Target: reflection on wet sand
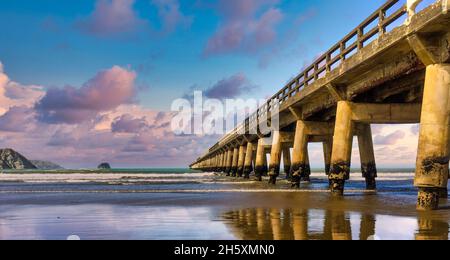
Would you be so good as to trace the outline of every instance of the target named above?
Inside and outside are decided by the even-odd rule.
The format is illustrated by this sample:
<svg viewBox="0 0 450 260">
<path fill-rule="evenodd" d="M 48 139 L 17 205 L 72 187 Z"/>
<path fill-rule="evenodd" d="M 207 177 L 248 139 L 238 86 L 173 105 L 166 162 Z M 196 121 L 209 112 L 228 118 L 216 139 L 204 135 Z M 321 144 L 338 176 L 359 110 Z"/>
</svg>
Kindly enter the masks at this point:
<svg viewBox="0 0 450 260">
<path fill-rule="evenodd" d="M 449 223 L 440 221 L 438 220 L 429 219 L 421 217 L 418 221 L 419 227 L 418 231 L 415 236 L 416 241 L 417 240 L 446 240 L 448 239 L 449 229 Z"/>
<path fill-rule="evenodd" d="M 246 209 L 226 212 L 222 217 L 224 222 L 235 237 L 244 240 L 350 240 L 354 239 L 365 240 L 383 239 L 383 234 L 377 234 L 377 219 L 376 215 L 366 214 L 349 213 L 340 211 L 318 210 L 262 208 L 255 209 Z M 432 219 L 426 216 L 419 216 L 416 234 L 410 234 L 418 240 L 447 240 L 449 232 L 449 223 L 443 221 Z M 317 220 L 313 225 L 311 219 L 315 220 L 320 219 L 320 227 L 317 227 Z M 359 236 L 357 232 L 359 225 Z"/>
</svg>

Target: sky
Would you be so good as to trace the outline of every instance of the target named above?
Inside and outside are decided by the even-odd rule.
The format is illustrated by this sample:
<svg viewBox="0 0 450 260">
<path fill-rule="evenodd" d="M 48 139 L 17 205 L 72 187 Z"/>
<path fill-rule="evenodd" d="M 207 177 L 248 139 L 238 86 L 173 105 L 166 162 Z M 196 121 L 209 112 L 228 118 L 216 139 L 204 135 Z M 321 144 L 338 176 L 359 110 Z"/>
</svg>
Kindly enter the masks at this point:
<svg viewBox="0 0 450 260">
<path fill-rule="evenodd" d="M 84 0 L 72 1 L 44 0 L 5 0 L 0 2 L 0 22 L 3 26 L 0 46 L 0 147 L 16 149 L 30 159 L 49 160 L 70 168 L 91 168 L 106 160 L 116 167 L 185 167 L 218 140 L 219 136 L 175 136 L 169 126 L 173 114 L 170 110 L 173 100 L 190 95 L 195 90 L 203 91 L 213 98 L 264 98 L 272 95 L 320 54 L 342 38 L 382 4 L 383 0 L 362 1 L 358 0 L 159 0 Z M 397 126 L 374 126 L 374 139 L 378 164 L 388 167 L 414 166 L 416 152 L 418 127 L 413 125 Z M 311 145 L 312 165 L 321 166 L 322 155 L 318 146 Z M 355 148 L 355 165 L 359 161 Z"/>
</svg>

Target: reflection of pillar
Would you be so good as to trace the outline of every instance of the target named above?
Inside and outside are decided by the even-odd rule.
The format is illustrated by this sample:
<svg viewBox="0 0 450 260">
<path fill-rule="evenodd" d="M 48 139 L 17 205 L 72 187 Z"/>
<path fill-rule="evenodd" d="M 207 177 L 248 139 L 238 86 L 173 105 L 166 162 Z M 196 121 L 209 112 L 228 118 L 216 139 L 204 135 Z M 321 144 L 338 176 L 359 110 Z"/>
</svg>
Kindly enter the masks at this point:
<svg viewBox="0 0 450 260">
<path fill-rule="evenodd" d="M 237 172 L 239 156 L 239 149 L 237 146 L 235 149 L 234 147 L 233 154 L 232 166 L 231 175 L 232 177 L 236 177 L 237 176 Z"/>
<path fill-rule="evenodd" d="M 364 214 L 362 215 L 361 215 L 360 234 L 360 240 L 368 240 L 368 238 L 375 235 L 376 221 L 375 217 L 374 215 L 370 215 Z"/>
<path fill-rule="evenodd" d="M 257 152 L 256 156 L 255 171 L 256 176 L 259 181 L 263 180 L 262 179 L 262 176 L 266 174 L 267 172 L 266 159 L 267 161 L 265 150 L 265 145 L 263 137 L 258 140 Z"/>
<path fill-rule="evenodd" d="M 449 225 L 448 223 L 444 221 L 434 220 L 423 218 L 419 218 L 419 228 L 418 232 L 415 236 L 416 240 L 448 240 L 449 229 Z"/>
<path fill-rule="evenodd" d="M 280 209 L 271 209 L 270 212 L 270 218 L 273 235 L 273 239 L 277 241 L 281 240 L 282 238 L 281 219 Z"/>
<path fill-rule="evenodd" d="M 347 219 L 344 212 L 332 212 L 332 239 L 335 240 L 352 240 L 351 224 L 349 219 Z"/>
<path fill-rule="evenodd" d="M 273 134 L 273 141 L 271 151 L 269 170 L 269 176 L 270 178 L 269 183 L 272 184 L 276 184 L 276 180 L 280 173 L 281 155 L 282 149 L 281 136 L 279 131 L 274 131 Z"/>
<path fill-rule="evenodd" d="M 322 240 L 332 240 L 332 211 L 327 210 L 324 215 L 325 215 L 324 221 L 323 234 Z"/>
<path fill-rule="evenodd" d="M 439 204 L 439 197 L 448 192 L 441 192 L 447 189 L 449 170 L 449 115 L 448 111 L 449 107 L 450 81 L 450 64 L 437 64 L 435 65 L 429 65 L 426 70 L 426 75 L 421 117 L 419 143 L 415 182 L 415 186 L 419 188 L 418 203 L 417 209 L 422 210 L 433 210 L 438 208 Z"/>
<path fill-rule="evenodd" d="M 360 132 L 358 136 L 359 149 L 360 153 L 362 174 L 366 181 L 366 188 L 369 190 L 376 190 L 376 184 L 377 170 L 375 160 L 374 150 L 373 146 L 372 133 L 370 124 L 360 124 Z"/>
<path fill-rule="evenodd" d="M 289 147 L 285 147 L 284 149 L 283 147 L 283 157 L 284 171 L 286 175 L 286 179 L 288 179 L 290 178 L 291 164 L 291 160 L 290 149 Z"/>
<path fill-rule="evenodd" d="M 333 147 L 330 173 L 329 178 L 331 182 L 331 191 L 337 195 L 343 195 L 345 181 L 349 179 L 350 175 L 351 156 L 353 135 L 352 111 L 350 103 L 345 101 L 338 102 L 336 117 L 335 128 L 333 143 Z"/>
<path fill-rule="evenodd" d="M 256 210 L 256 214 L 257 230 L 259 235 L 263 235 L 264 233 L 266 221 L 266 212 L 265 210 L 261 208 L 257 208 Z"/>
<path fill-rule="evenodd" d="M 241 145 L 239 148 L 238 166 L 237 175 L 238 177 L 242 177 L 243 176 L 244 168 L 245 157 L 246 147 L 245 145 Z"/>
<path fill-rule="evenodd" d="M 297 240 L 308 240 L 308 211 L 306 210 L 294 210 L 293 213 L 292 222 L 294 234 L 294 239 Z"/>
<path fill-rule="evenodd" d="M 302 121 L 298 119 L 296 126 L 294 141 L 292 161 L 292 183 L 293 187 L 299 187 L 300 185 L 301 178 L 305 177 L 308 173 L 309 165 L 307 165 L 308 161 L 307 150 L 308 141 L 308 137 L 306 133 L 307 129 L 306 128 L 306 124 Z"/>
<path fill-rule="evenodd" d="M 249 179 L 249 177 L 251 173 L 253 170 L 252 162 L 253 158 L 253 146 L 254 146 L 252 142 L 248 142 L 247 145 L 246 149 L 246 153 L 245 157 L 243 174 L 245 179 Z"/>
</svg>

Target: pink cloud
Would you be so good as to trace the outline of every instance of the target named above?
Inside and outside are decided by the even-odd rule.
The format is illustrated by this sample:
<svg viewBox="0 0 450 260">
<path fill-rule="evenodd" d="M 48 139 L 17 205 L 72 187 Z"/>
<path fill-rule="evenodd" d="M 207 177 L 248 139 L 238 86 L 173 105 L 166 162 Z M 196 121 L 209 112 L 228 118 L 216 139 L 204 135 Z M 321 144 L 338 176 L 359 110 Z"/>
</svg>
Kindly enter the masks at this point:
<svg viewBox="0 0 450 260">
<path fill-rule="evenodd" d="M 108 36 L 129 33 L 134 31 L 145 22 L 139 18 L 137 14 L 133 9 L 133 6 L 136 0 L 97 0 L 93 13 L 88 17 L 78 23 L 81 30 L 89 34 L 100 36 Z"/>
<path fill-rule="evenodd" d="M 192 22 L 192 17 L 185 16 L 180 9 L 180 5 L 178 0 L 151 0 L 152 4 L 157 8 L 159 18 L 160 18 L 162 29 L 161 27 L 163 33 L 170 33 L 176 30 L 177 26 L 181 25 L 182 26 L 190 26 Z"/>
<path fill-rule="evenodd" d="M 214 35 L 209 40 L 204 51 L 205 55 L 221 54 L 239 51 L 252 52 L 256 52 L 268 44 L 274 41 L 276 37 L 276 27 L 283 18 L 283 12 L 274 6 L 280 1 L 274 0 L 249 0 L 245 1 L 237 0 L 220 0 L 217 6 L 217 10 L 224 20 Z M 262 11 L 261 15 L 258 14 Z"/>
<path fill-rule="evenodd" d="M 0 116 L 0 131 L 13 132 L 25 132 L 29 130 L 33 127 L 34 123 L 34 112 L 32 108 L 22 106 L 18 107 L 14 106 L 9 109 L 4 115 Z"/>
<path fill-rule="evenodd" d="M 112 132 L 117 133 L 138 133 L 147 128 L 149 127 L 145 118 L 136 118 L 129 114 L 124 114 L 113 121 L 111 125 Z"/>
<path fill-rule="evenodd" d="M 87 82 L 79 89 L 69 86 L 62 88 L 53 88 L 49 89 L 44 97 L 39 101 L 35 107 L 39 115 L 39 119 L 44 122 L 51 123 L 63 123 L 74 124 L 93 119 L 102 111 L 112 110 L 123 104 L 132 103 L 136 91 L 134 83 L 136 78 L 136 73 L 120 67 L 114 66 L 113 68 L 100 72 L 92 79 Z"/>
<path fill-rule="evenodd" d="M 12 107 L 32 107 L 45 93 L 41 86 L 29 85 L 31 86 L 23 85 L 11 80 L 5 72 L 3 65 L 0 61 L 0 115 L 5 113 Z"/>
</svg>

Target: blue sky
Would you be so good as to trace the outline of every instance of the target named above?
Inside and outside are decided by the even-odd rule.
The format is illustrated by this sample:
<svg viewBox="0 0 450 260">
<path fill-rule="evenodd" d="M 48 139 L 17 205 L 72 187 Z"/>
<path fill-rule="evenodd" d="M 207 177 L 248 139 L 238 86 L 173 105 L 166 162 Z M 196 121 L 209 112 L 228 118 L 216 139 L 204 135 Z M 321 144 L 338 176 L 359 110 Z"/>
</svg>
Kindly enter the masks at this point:
<svg viewBox="0 0 450 260">
<path fill-rule="evenodd" d="M 150 88 L 139 96 L 142 105 L 157 109 L 168 109 L 171 101 L 190 89 L 194 84 L 200 88 L 207 88 L 219 80 L 237 73 L 244 73 L 248 79 L 260 87 L 260 91 L 251 94 L 267 96 L 275 92 L 291 77 L 301 70 L 303 66 L 342 37 L 385 1 L 380 0 L 362 1 L 350 0 L 332 1 L 328 0 L 298 1 L 281 1 L 271 6 L 282 10 L 283 18 L 275 28 L 278 37 L 254 53 L 243 50 L 204 57 L 203 52 L 208 41 L 224 21 L 219 12 L 212 7 L 213 1 L 180 0 L 180 12 L 192 20 L 191 24 L 177 26 L 173 32 L 160 33 L 162 25 L 156 9 L 150 0 L 137 0 L 132 7 L 138 17 L 149 24 L 148 28 L 124 35 L 97 36 L 83 33 L 76 24 L 90 16 L 95 8 L 95 0 L 82 0 L 63 4 L 55 0 L 16 0 L 0 2 L 0 22 L 5 25 L 2 30 L 3 38 L 0 42 L 0 59 L 7 66 L 10 77 L 24 84 L 36 84 L 46 86 L 80 85 L 97 71 L 116 65 L 129 66 L 138 72 L 137 82 Z M 283 43 L 287 51 L 278 57 L 273 57 L 263 69 L 259 64 L 264 57 L 264 52 L 274 48 L 289 31 L 297 33 L 296 37 L 288 44 Z M 305 15 L 304 22 L 293 27 L 293 21 Z M 257 11 L 263 13 L 268 7 Z"/>
<path fill-rule="evenodd" d="M 174 136 L 167 127 L 171 119 L 169 110 L 173 100 L 192 94 L 194 89 L 214 94 L 215 98 L 253 97 L 258 99 L 271 96 L 319 55 L 336 43 L 385 2 L 381 0 L 197 0 L 87 0 L 68 1 L 48 0 L 2 0 L 0 4 L 0 22 L 3 26 L 0 44 L 0 147 L 10 147 L 22 152 L 30 158 L 51 160 L 69 167 L 93 167 L 100 161 L 110 161 L 114 166 L 129 167 L 143 167 L 186 166 L 217 140 L 218 136 Z M 413 165 L 417 140 L 417 126 L 385 126 L 374 128 L 377 158 L 384 165 L 400 166 Z M 312 165 L 321 165 L 321 149 L 313 148 Z M 420 8 L 428 5 L 433 0 L 426 0 Z"/>
</svg>

